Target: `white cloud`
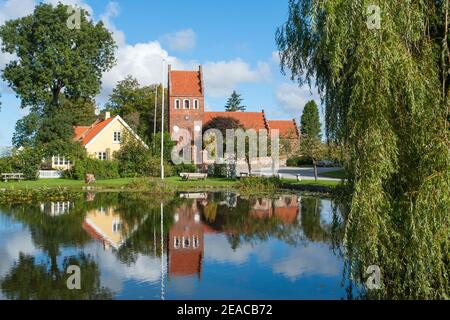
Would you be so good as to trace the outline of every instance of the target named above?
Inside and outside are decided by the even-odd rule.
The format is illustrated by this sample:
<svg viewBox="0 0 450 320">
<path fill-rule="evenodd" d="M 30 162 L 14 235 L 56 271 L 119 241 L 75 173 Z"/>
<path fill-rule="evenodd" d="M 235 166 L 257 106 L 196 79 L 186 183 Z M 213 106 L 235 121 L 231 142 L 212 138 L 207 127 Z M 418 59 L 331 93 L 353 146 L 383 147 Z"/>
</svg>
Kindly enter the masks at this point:
<svg viewBox="0 0 450 320">
<path fill-rule="evenodd" d="M 60 2 L 63 4 L 72 6 L 76 7 L 77 6 L 82 8 L 86 10 L 91 16 L 93 15 L 93 11 L 92 7 L 88 5 L 85 1 L 81 0 L 45 0 L 45 2 L 51 4 L 55 6 Z"/>
<path fill-rule="evenodd" d="M 294 280 L 300 277 L 315 275 L 325 276 L 330 277 L 339 275 L 341 268 L 339 261 L 326 245 L 311 244 L 307 247 L 301 247 L 297 248 L 289 254 L 289 256 L 282 260 L 273 264 L 273 272 L 281 274 L 290 279 Z"/>
<path fill-rule="evenodd" d="M 116 2 L 109 2 L 104 13 L 100 15 L 100 19 L 105 25 L 112 33 L 113 37 L 116 42 L 117 46 L 120 47 L 125 46 L 126 43 L 125 36 L 124 32 L 118 30 L 112 21 L 112 17 L 113 18 L 118 16 L 120 12 L 120 8 L 118 3 Z"/>
<path fill-rule="evenodd" d="M 207 94 L 213 97 L 226 97 L 241 83 L 255 83 L 268 80 L 270 78 L 271 74 L 270 66 L 264 62 L 259 62 L 256 68 L 253 70 L 249 64 L 238 58 L 230 61 L 208 62 L 204 66 L 204 71 L 205 89 Z"/>
<path fill-rule="evenodd" d="M 277 65 L 281 64 L 280 63 L 280 55 L 279 51 L 273 51 L 272 54 L 272 62 L 276 64 Z"/>
<path fill-rule="evenodd" d="M 283 83 L 276 88 L 275 94 L 275 98 L 277 102 L 283 111 L 293 114 L 297 115 L 302 113 L 304 107 L 307 102 L 313 99 L 318 103 L 318 97 L 316 92 L 311 92 L 308 86 L 306 85 L 299 87 L 295 84 L 287 83 Z"/>
<path fill-rule="evenodd" d="M 195 32 L 191 29 L 186 29 L 174 33 L 170 33 L 165 35 L 161 39 L 163 43 L 167 43 L 170 50 L 179 51 L 183 51 L 193 49 L 196 45 L 197 40 L 197 36 Z"/>
<path fill-rule="evenodd" d="M 167 51 L 163 49 L 158 41 L 152 41 L 145 43 L 138 43 L 134 45 L 129 45 L 119 46 L 116 54 L 117 62 L 116 66 L 110 71 L 103 75 L 103 87 L 101 99 L 108 95 L 115 86 L 117 82 L 124 79 L 127 75 L 131 75 L 137 79 L 141 85 L 148 85 L 154 83 L 161 83 L 163 75 L 162 66 L 162 57 L 176 69 L 189 68 L 193 67 L 194 62 L 187 64 L 174 57 L 169 55 Z"/>
</svg>

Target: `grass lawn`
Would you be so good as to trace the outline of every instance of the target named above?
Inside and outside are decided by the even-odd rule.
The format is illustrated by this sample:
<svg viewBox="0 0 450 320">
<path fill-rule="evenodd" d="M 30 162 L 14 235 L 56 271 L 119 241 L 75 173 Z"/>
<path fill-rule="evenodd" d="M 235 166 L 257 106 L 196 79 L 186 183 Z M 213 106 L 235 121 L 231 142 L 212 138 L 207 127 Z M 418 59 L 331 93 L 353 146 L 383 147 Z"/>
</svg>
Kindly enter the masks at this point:
<svg viewBox="0 0 450 320">
<path fill-rule="evenodd" d="M 67 179 L 41 179 L 34 181 L 11 181 L 6 183 L 2 181 L 0 183 L 0 189 L 4 188 L 6 189 L 45 188 L 56 188 L 60 187 L 75 188 L 81 188 L 86 185 L 84 181 Z M 184 181 L 179 177 L 170 177 L 165 179 L 166 184 L 177 187 L 231 187 L 235 185 L 237 181 L 219 178 L 209 178 L 204 181 Z M 121 179 L 99 180 L 94 184 L 90 185 L 105 188 L 115 188 L 124 187 L 136 180 L 135 178 L 123 178 Z"/>
<path fill-rule="evenodd" d="M 32 188 L 56 188 L 61 187 L 76 188 L 80 188 L 87 185 L 83 181 L 79 180 L 65 179 L 40 179 L 35 181 L 18 181 L 0 182 L 0 188 L 7 188 L 5 189 L 13 188 L 17 189 Z M 94 184 L 102 187 L 114 187 L 123 186 L 128 184 L 133 181 L 133 178 L 125 178 L 123 179 L 99 180 Z"/>
<path fill-rule="evenodd" d="M 41 179 L 34 181 L 11 181 L 6 183 L 2 181 L 0 183 L 0 189 L 23 189 L 27 188 L 31 189 L 42 188 L 67 188 L 80 189 L 86 185 L 84 181 L 67 179 Z M 179 177 L 169 177 L 164 180 L 167 185 L 172 186 L 178 189 L 194 188 L 196 189 L 204 187 L 205 188 L 234 188 L 239 181 L 222 178 L 208 178 L 205 180 L 184 181 Z M 123 179 L 100 180 L 90 186 L 96 187 L 116 189 L 127 186 L 138 179 L 132 178 L 121 178 Z M 323 181 L 305 180 L 299 181 L 287 179 L 283 179 L 282 182 L 286 184 L 299 185 L 329 186 L 333 187 L 338 185 L 339 181 Z"/>
<path fill-rule="evenodd" d="M 344 179 L 346 178 L 345 173 L 346 172 L 342 169 L 339 169 L 339 170 L 322 173 L 319 175 L 321 176 L 329 178 Z"/>
<path fill-rule="evenodd" d="M 302 181 L 298 181 L 291 179 L 282 179 L 282 182 L 287 184 L 296 185 L 304 185 L 321 186 L 334 187 L 338 185 L 339 185 L 340 181 L 320 180 L 316 181 L 313 179 L 314 180 L 310 180 L 302 179 Z"/>
<path fill-rule="evenodd" d="M 165 182 L 169 185 L 180 187 L 232 187 L 236 185 L 237 181 L 224 178 L 208 178 L 205 180 L 201 180 L 185 181 L 177 176 L 165 178 Z"/>
</svg>

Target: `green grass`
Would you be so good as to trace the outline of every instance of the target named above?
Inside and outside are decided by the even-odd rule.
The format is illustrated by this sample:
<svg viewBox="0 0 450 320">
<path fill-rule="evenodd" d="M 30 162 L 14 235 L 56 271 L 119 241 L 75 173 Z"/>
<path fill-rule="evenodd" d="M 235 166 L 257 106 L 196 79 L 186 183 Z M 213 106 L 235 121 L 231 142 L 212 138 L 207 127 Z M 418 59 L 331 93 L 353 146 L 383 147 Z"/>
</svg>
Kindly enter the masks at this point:
<svg viewBox="0 0 450 320">
<path fill-rule="evenodd" d="M 15 188 L 13 189 L 38 188 L 56 188 L 60 187 L 75 188 L 80 188 L 87 185 L 83 181 L 79 180 L 65 179 L 40 179 L 35 181 L 20 181 L 0 182 L 0 188 L 4 188 L 8 189 Z M 99 180 L 93 185 L 104 187 L 113 187 L 124 186 L 132 182 L 134 178 L 126 178 L 122 179 Z"/>
<path fill-rule="evenodd" d="M 282 179 L 282 182 L 286 184 L 295 185 L 304 185 L 321 186 L 334 187 L 338 185 L 339 185 L 340 181 L 320 180 L 316 181 L 314 180 L 310 180 L 302 179 L 302 181 L 298 181 L 290 179 Z"/>
<path fill-rule="evenodd" d="M 164 180 L 169 185 L 171 185 L 179 187 L 232 187 L 236 185 L 237 181 L 224 178 L 208 178 L 205 180 L 201 180 L 185 181 L 183 180 L 179 177 L 170 177 Z"/>
<path fill-rule="evenodd" d="M 20 189 L 59 188 L 80 189 L 86 185 L 84 181 L 67 179 L 42 179 L 34 181 L 22 181 L 0 182 L 0 189 Z M 177 189 L 196 188 L 236 188 L 239 181 L 222 178 L 209 178 L 205 180 L 184 181 L 179 177 L 169 177 L 164 180 L 164 183 Z M 103 189 L 118 189 L 123 187 L 126 189 L 128 185 L 139 179 L 132 178 L 121 178 L 123 179 L 100 180 L 90 186 L 96 187 L 100 187 Z M 321 180 L 317 181 L 311 180 L 305 180 L 299 181 L 287 179 L 283 179 L 282 182 L 286 184 L 299 185 L 329 186 L 333 187 L 338 185 L 340 181 L 325 181 Z"/>
<path fill-rule="evenodd" d="M 85 181 L 66 179 L 41 179 L 34 181 L 20 181 L 0 182 L 0 189 L 20 189 L 51 188 L 72 188 L 77 189 L 86 186 Z M 204 181 L 184 181 L 179 177 L 169 177 L 164 180 L 167 185 L 178 187 L 231 187 L 235 185 L 237 181 L 219 178 L 209 178 Z M 96 187 L 109 188 L 107 187 L 114 188 L 125 187 L 137 179 L 131 178 L 123 178 L 121 179 L 99 180 L 94 184 L 90 185 Z"/>
<path fill-rule="evenodd" d="M 339 170 L 322 173 L 319 175 L 321 176 L 329 178 L 344 179 L 346 178 L 345 171 L 343 169 L 339 169 Z"/>
</svg>

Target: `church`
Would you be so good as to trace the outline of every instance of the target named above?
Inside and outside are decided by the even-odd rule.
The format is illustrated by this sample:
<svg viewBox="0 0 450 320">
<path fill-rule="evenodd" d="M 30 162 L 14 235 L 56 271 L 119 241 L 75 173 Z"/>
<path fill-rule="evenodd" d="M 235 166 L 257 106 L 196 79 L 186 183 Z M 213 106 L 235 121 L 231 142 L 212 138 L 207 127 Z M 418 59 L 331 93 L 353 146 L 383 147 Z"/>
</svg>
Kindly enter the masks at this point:
<svg viewBox="0 0 450 320">
<path fill-rule="evenodd" d="M 173 136 L 180 128 L 187 129 L 193 137 L 194 131 L 200 131 L 202 128 L 194 128 L 196 122 L 201 122 L 204 126 L 215 117 L 230 117 L 238 120 L 245 129 L 251 129 L 257 130 L 265 129 L 268 133 L 272 130 L 279 130 L 281 145 L 283 140 L 292 143 L 297 147 L 300 137 L 299 131 L 295 119 L 289 120 L 268 120 L 263 109 L 259 112 L 206 112 L 204 100 L 205 94 L 202 66 L 200 65 L 197 71 L 187 71 L 173 70 L 169 64 L 168 71 L 168 95 L 169 103 L 168 122 L 170 134 Z"/>
</svg>

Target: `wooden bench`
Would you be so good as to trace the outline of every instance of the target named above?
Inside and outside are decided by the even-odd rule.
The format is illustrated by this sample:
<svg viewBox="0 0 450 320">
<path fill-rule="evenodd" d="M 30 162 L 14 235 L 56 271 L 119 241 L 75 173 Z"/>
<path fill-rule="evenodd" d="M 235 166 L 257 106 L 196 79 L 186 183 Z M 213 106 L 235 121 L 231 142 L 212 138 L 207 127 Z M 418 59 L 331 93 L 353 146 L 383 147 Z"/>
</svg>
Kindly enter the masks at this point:
<svg viewBox="0 0 450 320">
<path fill-rule="evenodd" d="M 6 182 L 8 182 L 8 180 L 24 180 L 23 173 L 2 173 L 2 180 Z"/>
<path fill-rule="evenodd" d="M 182 180 L 188 181 L 189 180 L 206 180 L 206 179 L 208 175 L 205 173 L 180 173 L 180 178 L 181 176 Z"/>
</svg>

